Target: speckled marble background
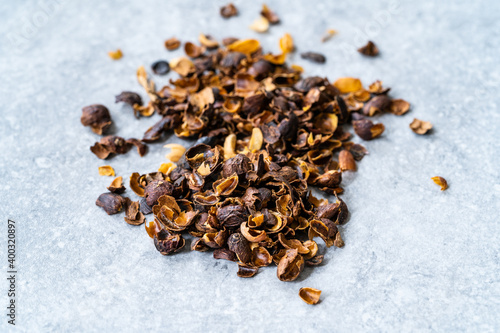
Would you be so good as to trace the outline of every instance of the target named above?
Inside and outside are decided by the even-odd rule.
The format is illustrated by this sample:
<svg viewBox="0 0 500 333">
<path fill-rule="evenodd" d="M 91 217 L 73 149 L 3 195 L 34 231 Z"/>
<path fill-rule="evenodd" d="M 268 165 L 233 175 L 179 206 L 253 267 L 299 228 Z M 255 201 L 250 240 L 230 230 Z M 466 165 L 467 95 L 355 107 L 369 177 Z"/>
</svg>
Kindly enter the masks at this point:
<svg viewBox="0 0 500 333">
<path fill-rule="evenodd" d="M 18 226 L 18 315 L 15 329 L 6 323 L 7 283 L 1 274 L 0 331 L 39 332 L 203 332 L 313 332 L 500 331 L 499 240 L 499 157 L 500 1 L 267 1 L 283 20 L 262 36 L 246 28 L 257 16 L 262 2 L 235 1 L 241 15 L 225 21 L 217 13 L 224 1 L 96 1 L 31 0 L 0 2 L 0 166 L 1 270 L 6 272 L 6 219 L 14 219 Z M 217 37 L 259 37 L 266 50 L 278 51 L 278 38 L 286 31 L 293 35 L 299 52 L 314 50 L 327 55 L 325 66 L 304 62 L 296 53 L 290 61 L 304 66 L 307 74 L 330 77 L 352 76 L 361 78 L 366 85 L 379 78 L 392 88 L 392 95 L 412 102 L 412 111 L 402 117 L 386 115 L 379 118 L 387 127 L 381 139 L 365 143 L 370 153 L 359 165 L 359 172 L 345 176 L 345 198 L 352 216 L 342 230 L 347 246 L 325 252 L 326 264 L 313 270 L 307 269 L 298 281 L 286 284 L 277 280 L 275 268 L 262 269 L 253 279 L 239 279 L 233 263 L 213 260 L 211 254 L 184 252 L 167 258 L 158 253 L 143 228 L 126 225 L 122 215 L 108 216 L 93 203 L 112 179 L 97 175 L 97 167 L 104 164 L 88 151 L 98 137 L 80 124 L 81 106 L 101 102 L 109 107 L 118 135 L 138 138 L 157 118 L 135 120 L 130 110 L 114 103 L 114 96 L 123 90 L 142 91 L 135 80 L 136 67 L 181 55 L 182 51 L 166 52 L 162 41 L 175 35 L 183 41 L 195 41 L 201 31 Z M 155 170 L 164 160 L 165 148 L 152 144 L 148 156 L 138 160 L 135 150 L 109 161 L 119 175 Z M 303 303 L 296 293 L 303 285 L 322 289 L 322 302 L 314 307 Z M 430 136 L 416 136 L 407 126 L 416 117 L 433 122 L 435 128 Z M 371 60 L 352 52 L 370 38 L 380 47 L 381 56 Z M 429 178 L 438 175 L 445 177 L 451 187 L 443 193 Z M 108 58 L 107 51 L 122 48 L 125 57 L 115 63 Z M 328 27 L 340 32 L 324 45 L 319 38 Z M 155 79 L 160 86 L 174 75 Z"/>
</svg>

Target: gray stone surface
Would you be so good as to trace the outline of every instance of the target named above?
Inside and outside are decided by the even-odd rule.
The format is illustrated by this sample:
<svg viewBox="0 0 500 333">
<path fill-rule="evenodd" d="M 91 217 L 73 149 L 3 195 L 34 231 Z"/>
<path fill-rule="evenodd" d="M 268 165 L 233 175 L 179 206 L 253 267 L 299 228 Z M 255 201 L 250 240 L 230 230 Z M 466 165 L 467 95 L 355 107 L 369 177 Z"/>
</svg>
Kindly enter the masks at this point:
<svg viewBox="0 0 500 333">
<path fill-rule="evenodd" d="M 16 332 L 128 332 L 163 331 L 252 332 L 471 331 L 492 332 L 500 330 L 499 245 L 499 114 L 498 110 L 500 1 L 267 1 L 283 20 L 262 36 L 246 28 L 257 16 L 261 2 L 235 1 L 241 16 L 226 21 L 218 16 L 218 9 L 225 1 L 97 1 L 1 1 L 0 5 L 0 134 L 0 218 L 16 220 L 18 227 L 18 312 Z M 126 225 L 120 215 L 109 217 L 93 203 L 111 179 L 97 175 L 97 167 L 104 164 L 87 149 L 98 137 L 79 124 L 81 106 L 99 102 L 110 107 L 117 134 L 126 137 L 139 136 L 158 118 L 135 120 L 129 110 L 114 103 L 114 96 L 122 90 L 142 91 L 135 80 L 136 67 L 183 54 L 180 50 L 168 54 L 162 42 L 172 36 L 193 41 L 201 31 L 216 36 L 259 37 L 267 50 L 278 51 L 278 39 L 285 31 L 293 35 L 299 52 L 313 50 L 324 53 L 329 58 L 325 66 L 306 62 L 295 53 L 290 61 L 304 66 L 306 73 L 330 77 L 352 76 L 361 78 L 366 85 L 379 78 L 392 88 L 391 95 L 411 101 L 413 110 L 403 117 L 381 116 L 387 130 L 380 139 L 365 144 L 371 153 L 359 165 L 359 172 L 345 176 L 345 199 L 351 211 L 350 222 L 341 229 L 347 246 L 325 252 L 327 264 L 305 272 L 297 282 L 284 283 L 277 280 L 275 268 L 264 269 L 253 279 L 239 279 L 233 263 L 212 260 L 212 254 L 184 252 L 167 258 L 158 254 L 143 228 Z M 148 156 L 138 160 L 135 151 L 108 161 L 120 175 L 155 170 L 164 160 L 165 148 L 152 144 Z M 315 307 L 304 304 L 297 295 L 299 288 L 306 286 L 322 289 L 322 302 Z M 376 41 L 382 56 L 372 60 L 350 52 L 369 39 Z M 407 127 L 414 117 L 431 121 L 435 127 L 431 136 L 417 136 Z M 5 278 L 1 278 L 0 331 L 15 331 L 6 324 L 5 307 L 7 303 Z M 6 272 L 6 229 L 3 223 L 0 239 L 2 272 Z M 438 174 L 448 179 L 451 188 L 443 193 L 429 178 Z M 326 28 L 338 29 L 339 34 L 323 45 L 319 40 Z M 124 51 L 124 59 L 113 63 L 106 53 L 119 47 Z M 164 85 L 170 77 L 155 80 Z"/>
</svg>

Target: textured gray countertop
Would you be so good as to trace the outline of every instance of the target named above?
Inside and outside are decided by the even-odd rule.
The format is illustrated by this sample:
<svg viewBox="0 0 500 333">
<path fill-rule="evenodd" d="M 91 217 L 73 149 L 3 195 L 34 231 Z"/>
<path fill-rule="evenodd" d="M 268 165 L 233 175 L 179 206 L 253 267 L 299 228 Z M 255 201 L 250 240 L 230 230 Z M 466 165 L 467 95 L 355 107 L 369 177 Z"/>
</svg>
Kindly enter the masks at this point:
<svg viewBox="0 0 500 333">
<path fill-rule="evenodd" d="M 283 21 L 262 36 L 248 29 L 260 10 L 261 2 L 235 1 L 241 15 L 226 21 L 217 12 L 224 1 L 96 1 L 32 0 L 0 3 L 0 116 L 0 218 L 17 222 L 17 332 L 128 332 L 161 331 L 254 332 L 471 331 L 492 332 L 500 330 L 499 241 L 499 116 L 498 107 L 500 32 L 500 1 L 267 1 Z M 266 50 L 278 51 L 278 38 L 288 31 L 294 38 L 298 51 L 290 60 L 304 67 L 306 74 L 326 76 L 332 80 L 344 76 L 360 77 L 365 85 L 379 79 L 392 88 L 391 95 L 412 102 L 412 110 L 402 118 L 386 114 L 380 118 L 387 130 L 380 139 L 365 143 L 370 153 L 359 165 L 359 172 L 344 176 L 345 199 L 351 211 L 350 220 L 342 229 L 346 247 L 326 250 L 324 266 L 305 271 L 299 280 L 287 284 L 277 280 L 275 267 L 264 268 L 253 279 L 238 279 L 234 263 L 213 260 L 211 253 L 184 252 L 167 258 L 158 253 L 143 228 L 126 225 L 122 215 L 108 216 L 94 204 L 111 179 L 97 175 L 97 166 L 110 163 L 119 175 L 156 170 L 165 159 L 162 144 L 150 145 L 150 152 L 140 160 L 134 151 L 102 163 L 88 149 L 99 138 L 80 124 L 81 107 L 98 102 L 109 106 L 118 136 L 139 137 L 157 118 L 135 120 L 129 109 L 114 103 L 114 96 L 123 90 L 141 91 L 134 74 L 138 66 L 181 55 L 184 51 L 166 52 L 162 42 L 173 35 L 184 41 L 195 41 L 201 31 L 220 39 L 227 36 L 260 38 Z M 1 259 L 0 332 L 15 330 L 6 322 L 6 227 L 3 223 L 0 234 Z M 322 289 L 322 303 L 311 307 L 298 298 L 298 288 L 306 286 Z M 381 56 L 372 60 L 352 52 L 369 38 L 380 47 Z M 416 117 L 434 123 L 432 135 L 418 137 L 407 126 Z M 319 65 L 299 59 L 300 51 L 317 51 L 327 55 L 327 64 Z M 438 175 L 445 177 L 451 187 L 443 193 L 429 178 Z M 319 38 L 328 27 L 340 32 L 324 45 Z M 108 58 L 107 51 L 122 48 L 124 59 L 114 62 Z M 161 87 L 175 73 L 156 80 Z"/>
</svg>

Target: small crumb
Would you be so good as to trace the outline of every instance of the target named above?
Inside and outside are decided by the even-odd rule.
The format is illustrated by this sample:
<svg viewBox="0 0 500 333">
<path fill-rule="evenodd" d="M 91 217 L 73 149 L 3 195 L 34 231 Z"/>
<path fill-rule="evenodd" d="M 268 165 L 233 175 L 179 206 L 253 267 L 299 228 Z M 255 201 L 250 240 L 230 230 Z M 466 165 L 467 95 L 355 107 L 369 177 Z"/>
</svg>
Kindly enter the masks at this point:
<svg viewBox="0 0 500 333">
<path fill-rule="evenodd" d="M 443 178 L 439 176 L 436 176 L 431 178 L 434 182 L 436 184 L 440 186 L 441 186 L 441 191 L 443 191 L 447 189 L 448 187 L 447 181 Z"/>
<path fill-rule="evenodd" d="M 123 56 L 122 50 L 118 49 L 116 51 L 112 51 L 108 52 L 109 57 L 114 60 L 118 60 L 122 58 Z"/>
<path fill-rule="evenodd" d="M 104 176 L 115 176 L 115 172 L 113 168 L 111 166 L 107 165 L 105 166 L 100 166 L 98 169 L 99 175 Z"/>
</svg>

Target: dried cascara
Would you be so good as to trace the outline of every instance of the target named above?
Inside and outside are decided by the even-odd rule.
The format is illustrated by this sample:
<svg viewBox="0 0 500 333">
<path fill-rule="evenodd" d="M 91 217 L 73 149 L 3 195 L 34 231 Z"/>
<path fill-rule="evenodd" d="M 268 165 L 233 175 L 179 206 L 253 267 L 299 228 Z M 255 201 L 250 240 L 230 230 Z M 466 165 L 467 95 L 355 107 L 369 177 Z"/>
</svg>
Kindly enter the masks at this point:
<svg viewBox="0 0 500 333">
<path fill-rule="evenodd" d="M 96 203 L 111 215 L 125 209 L 125 222 L 135 225 L 143 224 L 155 247 L 162 255 L 172 255 L 185 247 L 184 235 L 192 236 L 191 251 L 213 251 L 213 257 L 234 262 L 238 277 L 254 277 L 262 266 L 277 265 L 277 278 L 283 281 L 295 281 L 306 266 L 322 265 L 324 255 L 318 241 L 329 247 L 343 247 L 342 229 L 349 215 L 346 203 L 336 196 L 343 192 L 342 183 L 343 172 L 356 170 L 356 165 L 368 152 L 364 147 L 351 141 L 350 125 L 358 136 L 365 140 L 377 139 L 384 131 L 384 124 L 373 124 L 369 117 L 383 113 L 405 114 L 410 105 L 402 100 L 393 100 L 379 80 L 365 88 L 359 78 L 345 77 L 332 82 L 323 77 L 302 77 L 303 69 L 297 66 L 287 66 L 286 59 L 295 47 L 291 35 L 285 34 L 279 41 L 280 54 L 265 54 L 258 40 L 227 38 L 220 43 L 208 35 L 200 34 L 199 44 L 185 43 L 186 56 L 171 60 L 169 66 L 179 76 L 163 87 L 157 87 L 141 66 L 137 72 L 137 79 L 150 98 L 144 106 L 139 94 L 124 91 L 116 99 L 132 106 L 139 116 L 158 116 L 158 121 L 144 133 L 142 140 L 105 136 L 90 149 L 101 159 L 126 152 L 134 144 L 141 155 L 145 152 L 145 144 L 161 140 L 164 136 L 171 135 L 194 142 L 187 150 L 181 144 L 166 144 L 168 161 L 144 174 L 133 173 L 128 184 L 137 198 L 133 201 L 119 196 L 125 190 L 122 177 L 116 178 Z M 304 287 L 299 294 L 309 305 L 319 301 L 319 290 Z M 270 25 L 279 22 L 279 18 L 264 5 L 261 14 Z M 307 52 L 302 57 L 321 63 L 325 61 L 324 55 Z M 233 5 L 221 8 L 221 15 L 229 17 L 238 13 Z M 330 200 L 315 198 L 312 188 L 334 197 Z M 98 121 L 87 121 L 88 125 L 100 126 L 110 120 L 101 115 Z M 167 65 L 153 66 L 153 72 L 164 73 Z M 177 46 L 177 39 L 166 42 L 167 48 Z"/>
</svg>

